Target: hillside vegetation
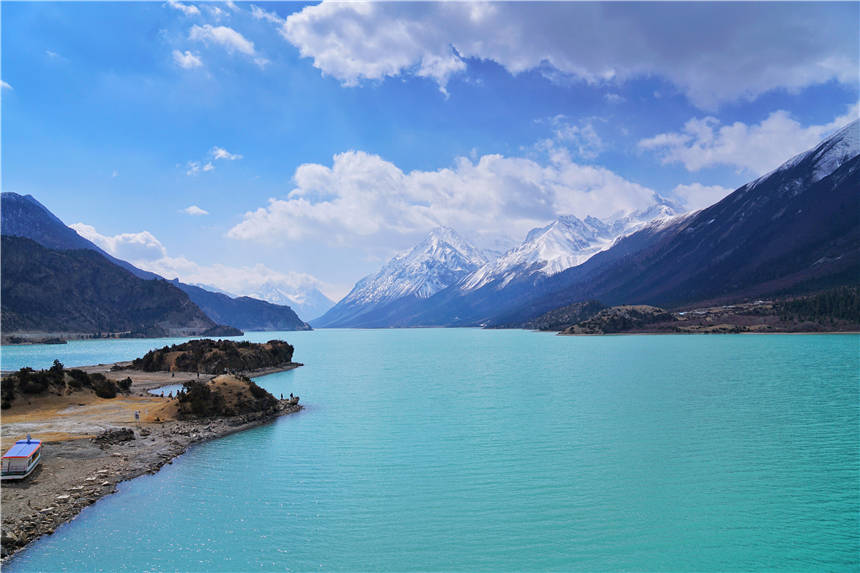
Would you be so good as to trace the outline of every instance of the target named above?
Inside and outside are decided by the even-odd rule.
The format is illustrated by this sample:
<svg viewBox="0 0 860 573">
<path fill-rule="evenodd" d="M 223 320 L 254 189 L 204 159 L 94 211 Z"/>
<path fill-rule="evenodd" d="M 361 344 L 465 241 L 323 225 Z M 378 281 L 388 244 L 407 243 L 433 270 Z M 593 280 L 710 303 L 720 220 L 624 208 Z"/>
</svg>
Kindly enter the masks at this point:
<svg viewBox="0 0 860 573">
<path fill-rule="evenodd" d="M 132 368 L 147 371 L 180 371 L 219 374 L 226 371 L 235 372 L 248 371 L 283 366 L 292 363 L 294 347 L 286 342 L 279 340 L 272 340 L 265 343 L 253 343 L 246 341 L 239 341 L 200 339 L 165 347 L 151 351 L 132 362 Z"/>
<path fill-rule="evenodd" d="M 608 334 L 642 330 L 651 325 L 659 323 L 671 323 L 676 321 L 675 316 L 661 308 L 647 305 L 623 305 L 604 309 L 588 319 L 580 322 L 563 330 L 561 334 Z"/>
<path fill-rule="evenodd" d="M 271 413 L 277 409 L 279 402 L 273 395 L 245 376 L 221 375 L 207 382 L 190 381 L 185 383 L 182 390 L 178 392 L 176 398 L 178 402 L 180 418 L 191 416 L 202 417 L 232 416 L 253 413 Z"/>
<path fill-rule="evenodd" d="M 130 378 L 116 382 L 99 373 L 90 374 L 78 369 L 68 370 L 56 359 L 51 368 L 37 371 L 27 367 L 3 377 L 0 387 L 0 397 L 3 409 L 8 409 L 17 396 L 23 395 L 30 396 L 46 395 L 51 393 L 62 395 L 85 389 L 90 389 L 99 397 L 108 399 L 116 397 L 119 392 L 128 393 L 132 383 Z"/>
</svg>

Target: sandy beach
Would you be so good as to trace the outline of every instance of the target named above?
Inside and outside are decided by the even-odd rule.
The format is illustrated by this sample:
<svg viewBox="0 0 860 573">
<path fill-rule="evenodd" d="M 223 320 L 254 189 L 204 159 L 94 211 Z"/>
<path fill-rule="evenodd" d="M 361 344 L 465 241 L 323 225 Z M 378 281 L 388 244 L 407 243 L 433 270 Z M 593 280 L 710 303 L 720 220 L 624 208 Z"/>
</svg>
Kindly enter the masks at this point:
<svg viewBox="0 0 860 573">
<path fill-rule="evenodd" d="M 275 412 L 246 414 L 232 417 L 178 420 L 177 400 L 152 395 L 149 390 L 190 380 L 209 381 L 214 376 L 187 372 L 147 372 L 125 369 L 112 371 L 113 363 L 80 368 L 90 373 L 99 372 L 114 380 L 132 377 L 131 393 L 104 400 L 86 390 L 64 395 L 52 395 L 21 399 L 2 414 L 2 447 L 4 451 L 28 433 L 44 442 L 42 461 L 32 475 L 22 481 L 4 481 L 0 490 L 2 515 L 2 560 L 6 559 L 40 536 L 53 533 L 56 528 L 102 497 L 116 491 L 116 483 L 148 473 L 153 473 L 186 451 L 190 445 L 254 427 L 302 409 L 301 405 L 280 399 Z M 247 376 L 259 376 L 297 368 L 300 364 L 292 363 L 283 367 L 247 372 Z M 139 412 L 140 420 L 135 422 L 134 411 Z"/>
</svg>

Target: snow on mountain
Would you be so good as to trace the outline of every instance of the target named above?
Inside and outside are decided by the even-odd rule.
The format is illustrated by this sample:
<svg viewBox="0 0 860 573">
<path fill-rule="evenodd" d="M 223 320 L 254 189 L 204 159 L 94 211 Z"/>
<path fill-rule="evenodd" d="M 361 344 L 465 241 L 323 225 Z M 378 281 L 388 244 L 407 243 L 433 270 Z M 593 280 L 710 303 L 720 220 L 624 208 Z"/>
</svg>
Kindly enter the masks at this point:
<svg viewBox="0 0 860 573">
<path fill-rule="evenodd" d="M 814 183 L 826 177 L 838 169 L 841 165 L 860 154 L 860 120 L 855 120 L 837 131 L 814 148 L 796 155 L 772 171 L 747 184 L 747 190 L 751 190 L 761 183 L 768 180 L 775 174 L 787 171 L 805 161 L 810 160 L 813 166 L 806 184 Z"/>
<path fill-rule="evenodd" d="M 515 279 L 538 273 L 550 276 L 585 262 L 595 254 L 611 247 L 617 238 L 635 231 L 652 220 L 674 216 L 678 212 L 669 201 L 659 198 L 658 203 L 646 209 L 629 213 L 607 222 L 588 215 L 584 221 L 572 215 L 562 216 L 545 227 L 536 228 L 529 232 L 522 244 L 483 266 L 465 279 L 459 288 L 467 291 L 477 289 L 495 281 L 500 289 Z"/>
<path fill-rule="evenodd" d="M 320 291 L 315 284 L 309 284 L 272 280 L 268 280 L 254 287 L 246 295 L 276 304 L 290 306 L 302 319 L 307 321 L 321 316 L 331 308 L 335 303 Z"/>
<path fill-rule="evenodd" d="M 501 280 L 500 286 L 504 286 L 516 277 L 537 272 L 547 275 L 552 275 L 572 266 L 582 263 L 595 253 L 611 246 L 613 237 L 610 235 L 608 226 L 598 219 L 591 217 L 585 222 L 572 215 L 563 216 L 544 227 L 536 228 L 530 231 L 522 244 L 483 266 L 465 279 L 461 286 L 465 290 L 474 290 L 496 280 Z"/>
<path fill-rule="evenodd" d="M 457 282 L 487 262 L 483 253 L 466 241 L 450 228 L 440 227 L 430 232 L 423 241 L 409 251 L 399 254 L 393 258 L 375 275 L 370 275 L 360 280 L 353 289 L 338 305 L 362 305 L 388 301 L 411 295 L 421 298 L 427 298 L 439 291 Z"/>
</svg>

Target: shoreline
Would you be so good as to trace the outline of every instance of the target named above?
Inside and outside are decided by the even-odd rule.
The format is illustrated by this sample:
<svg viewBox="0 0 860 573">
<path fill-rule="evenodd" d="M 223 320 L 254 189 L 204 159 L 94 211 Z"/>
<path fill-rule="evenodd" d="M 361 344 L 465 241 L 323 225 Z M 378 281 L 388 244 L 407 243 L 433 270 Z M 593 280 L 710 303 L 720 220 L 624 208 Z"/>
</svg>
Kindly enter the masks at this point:
<svg viewBox="0 0 860 573">
<path fill-rule="evenodd" d="M 116 484 L 147 474 L 153 474 L 187 451 L 190 446 L 226 436 L 272 422 L 283 416 L 301 411 L 304 405 L 281 399 L 273 411 L 252 413 L 229 417 L 158 421 L 148 420 L 122 422 L 110 421 L 98 423 L 91 429 L 102 431 L 43 432 L 47 435 L 56 434 L 57 438 L 46 437 L 44 457 L 32 475 L 22 481 L 5 481 L 0 488 L 3 510 L 0 564 L 7 562 L 10 558 L 44 535 L 50 535 L 61 525 L 77 517 L 84 508 L 117 491 Z M 148 393 L 151 389 L 192 379 L 198 380 L 196 373 L 143 372 L 132 370 L 110 370 L 114 363 L 80 368 L 89 372 L 100 372 L 114 379 L 133 377 L 130 399 L 161 406 L 167 400 Z M 244 373 L 251 378 L 296 369 L 301 363 L 290 363 L 279 367 L 261 369 Z M 17 424 L 4 424 L 4 437 L 11 438 Z M 199 380 L 207 381 L 215 375 L 201 375 Z M 39 431 L 34 429 L 33 436 L 39 439 Z M 104 400 L 110 407 L 112 400 Z"/>
<path fill-rule="evenodd" d="M 529 330 L 532 332 L 552 334 L 560 336 L 577 336 L 594 337 L 617 336 L 650 336 L 673 335 L 701 335 L 705 336 L 722 335 L 841 335 L 860 334 L 860 331 L 752 331 L 730 332 L 659 332 L 637 331 L 606 333 L 565 333 L 561 331 L 543 330 Z"/>
</svg>

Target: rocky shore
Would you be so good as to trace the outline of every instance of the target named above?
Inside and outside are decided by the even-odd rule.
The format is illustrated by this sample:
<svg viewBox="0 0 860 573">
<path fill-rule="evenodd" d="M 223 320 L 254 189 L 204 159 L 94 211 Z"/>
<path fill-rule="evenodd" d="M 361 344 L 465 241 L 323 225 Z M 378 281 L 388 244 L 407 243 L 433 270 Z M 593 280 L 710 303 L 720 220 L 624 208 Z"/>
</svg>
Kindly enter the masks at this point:
<svg viewBox="0 0 860 573">
<path fill-rule="evenodd" d="M 48 409 L 33 402 L 23 414 L 4 414 L 4 443 L 22 431 L 32 431 L 33 437 L 46 439 L 42 461 L 32 475 L 22 481 L 4 481 L 0 490 L 2 509 L 2 535 L 0 542 L 3 562 L 42 535 L 52 534 L 57 527 L 77 516 L 81 510 L 115 491 L 118 483 L 148 473 L 154 473 L 187 450 L 190 445 L 254 427 L 302 410 L 297 398 L 281 400 L 265 411 L 247 412 L 242 415 L 184 419 L 158 418 L 155 414 L 164 414 L 175 401 L 149 395 L 148 390 L 163 385 L 197 378 L 196 373 L 146 373 L 123 370 L 122 376 L 133 376 L 132 396 L 126 399 L 102 400 L 79 392 L 68 396 L 51 398 L 50 407 L 63 410 L 53 410 L 47 418 L 43 415 Z M 298 367 L 293 363 L 249 374 L 256 376 Z M 100 365 L 86 370 L 110 373 L 111 365 Z M 129 418 L 127 410 L 141 412 L 140 422 Z M 56 400 L 69 400 L 70 406 L 56 404 Z M 113 409 L 106 415 L 106 407 Z"/>
</svg>

